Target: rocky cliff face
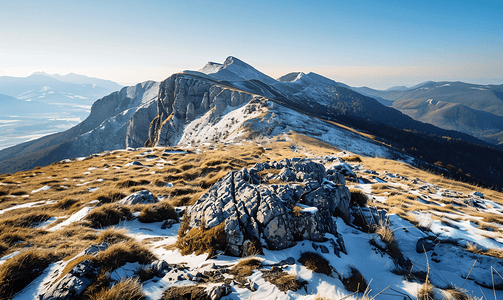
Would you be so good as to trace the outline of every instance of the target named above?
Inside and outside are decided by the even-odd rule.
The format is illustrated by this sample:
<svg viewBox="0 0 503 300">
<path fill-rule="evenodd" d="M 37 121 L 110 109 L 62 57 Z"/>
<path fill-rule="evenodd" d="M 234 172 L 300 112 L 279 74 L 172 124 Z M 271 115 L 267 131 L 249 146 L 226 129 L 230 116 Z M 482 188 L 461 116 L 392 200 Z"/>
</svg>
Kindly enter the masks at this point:
<svg viewBox="0 0 503 300">
<path fill-rule="evenodd" d="M 151 81 L 147 81 L 130 87 L 126 87 L 104 98 L 97 101 L 93 106 L 89 119 L 90 122 L 99 123 L 96 127 L 89 131 L 79 136 L 71 142 L 69 153 L 69 157 L 84 156 L 108 150 L 122 149 L 128 147 L 138 147 L 142 146 L 148 138 L 148 128 L 151 121 L 157 114 L 157 94 L 159 83 Z"/>
<path fill-rule="evenodd" d="M 211 122 L 221 117 L 227 107 L 234 108 L 250 101 L 253 96 L 248 93 L 236 90 L 215 81 L 202 77 L 185 74 L 175 74 L 161 83 L 159 87 L 159 93 L 158 108 L 159 114 L 157 118 L 152 121 L 149 132 L 149 144 L 157 146 L 169 146 L 176 145 L 182 137 L 185 126 L 192 121 L 198 116 L 205 113 L 210 112 L 209 118 Z"/>
</svg>

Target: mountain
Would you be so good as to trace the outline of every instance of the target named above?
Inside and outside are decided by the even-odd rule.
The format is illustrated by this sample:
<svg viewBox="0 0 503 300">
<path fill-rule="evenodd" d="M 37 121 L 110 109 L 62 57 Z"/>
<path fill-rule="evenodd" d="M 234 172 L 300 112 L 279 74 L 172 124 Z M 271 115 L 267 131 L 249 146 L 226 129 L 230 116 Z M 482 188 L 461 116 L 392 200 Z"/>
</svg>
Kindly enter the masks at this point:
<svg viewBox="0 0 503 300">
<path fill-rule="evenodd" d="M 99 98 L 113 91 L 115 91 L 91 84 L 79 84 L 68 82 L 64 82 L 45 75 L 36 74 L 26 77 L 10 77 L 6 76 L 0 77 L 0 93 L 14 97 L 21 100 L 34 100 L 45 103 L 61 103 L 75 105 L 91 105 Z"/>
<path fill-rule="evenodd" d="M 417 120 L 437 126 L 445 129 L 454 130 L 472 135 L 493 144 L 502 144 L 503 140 L 501 138 L 503 134 L 503 117 L 484 111 L 476 110 L 460 104 L 454 103 L 450 103 L 432 100 L 414 99 L 416 100 L 398 100 L 393 102 L 392 107 Z"/>
<path fill-rule="evenodd" d="M 97 86 L 112 91 L 119 90 L 122 86 L 115 82 L 108 80 L 101 79 L 73 73 L 70 73 L 66 75 L 52 74 L 48 74 L 44 72 L 36 72 L 31 75 L 42 75 L 50 77 L 58 80 L 64 82 L 68 82 L 76 84 Z"/>
<path fill-rule="evenodd" d="M 27 169 L 42 165 L 47 165 L 62 159 L 88 155 L 106 150 L 122 149 L 128 147 L 140 147 L 148 137 L 148 129 L 150 122 L 157 114 L 157 94 L 159 82 L 148 81 L 134 86 L 126 87 L 96 101 L 91 108 L 91 112 L 85 120 L 77 125 L 65 131 L 45 136 L 41 138 L 20 144 L 0 151 L 0 170 L 4 173 Z"/>
<path fill-rule="evenodd" d="M 16 115 L 36 114 L 41 113 L 56 112 L 60 110 L 59 106 L 44 103 L 36 101 L 30 101 L 20 100 L 16 98 L 6 95 L 0 94 L 0 107 L 2 108 L 0 112 L 0 117 L 4 117 Z"/>
<path fill-rule="evenodd" d="M 406 89 L 397 89 L 382 91 L 372 89 L 365 87 L 352 89 L 376 99 L 382 104 L 395 108 L 419 121 L 432 124 L 441 128 L 451 130 L 456 130 L 484 140 L 492 144 L 500 144 L 502 134 L 499 117 L 503 117 L 503 85 L 479 85 L 460 82 L 438 82 L 428 81 Z M 431 101 L 445 104 L 438 106 L 432 106 Z"/>
<path fill-rule="evenodd" d="M 128 147 L 151 146 L 194 146 L 206 143 L 220 143 L 267 139 L 293 131 L 318 138 L 325 142 L 365 156 L 398 157 L 422 167 L 434 169 L 449 176 L 461 177 L 467 180 L 479 180 L 484 184 L 499 185 L 502 174 L 497 157 L 502 153 L 491 148 L 483 141 L 463 133 L 441 129 L 432 125 L 416 121 L 394 109 L 384 106 L 374 99 L 355 92 L 344 85 L 314 73 L 304 73 L 290 74 L 277 81 L 235 57 L 228 57 L 223 64 L 209 63 L 201 70 L 178 73 L 159 83 L 148 82 L 113 93 L 97 101 L 92 107 L 90 116 L 82 123 L 67 131 L 11 148 L 0 151 L 0 171 L 11 172 L 78 156 L 85 156 L 91 153 Z M 486 169 L 481 170 L 481 157 L 497 159 L 497 164 L 482 163 Z"/>
<path fill-rule="evenodd" d="M 8 102 L 2 101 L 0 115 L 5 120 L 10 121 L 3 127 L 5 131 L 1 138 L 2 142 L 0 149 L 6 148 L 15 145 L 46 135 L 63 131 L 75 126 L 87 117 L 93 103 L 98 99 L 122 87 L 110 81 L 73 74 L 62 76 L 56 74 L 50 75 L 42 72 L 38 72 L 24 78 L 10 77 L 0 77 L 0 94 L 5 94 L 15 99 Z"/>
</svg>

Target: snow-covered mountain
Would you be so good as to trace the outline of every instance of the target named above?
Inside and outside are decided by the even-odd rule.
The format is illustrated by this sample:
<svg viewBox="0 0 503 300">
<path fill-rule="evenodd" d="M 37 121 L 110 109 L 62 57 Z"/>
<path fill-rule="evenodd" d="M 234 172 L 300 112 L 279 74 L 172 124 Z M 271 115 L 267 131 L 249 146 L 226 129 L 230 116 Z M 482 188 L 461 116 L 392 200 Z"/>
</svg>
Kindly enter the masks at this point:
<svg viewBox="0 0 503 300">
<path fill-rule="evenodd" d="M 8 102 L 5 98 L 0 105 L 0 122 L 3 123 L 0 150 L 17 144 L 51 134 L 64 131 L 78 124 L 88 116 L 92 105 L 96 100 L 122 87 L 118 84 L 110 81 L 76 74 L 70 74 L 63 76 L 56 74 L 50 75 L 43 72 L 37 72 L 27 77 L 0 77 L 0 93 L 13 97 Z"/>
<path fill-rule="evenodd" d="M 146 82 L 111 94 L 99 100 L 93 105 L 90 116 L 82 123 L 68 131 L 50 136 L 0 152 L 0 171 L 7 172 L 47 164 L 61 159 L 88 155 L 95 152 L 146 145 L 153 146 L 193 145 L 210 142 L 235 142 L 241 140 L 257 140 L 270 138 L 289 131 L 302 132 L 310 136 L 318 137 L 334 146 L 343 148 L 350 147 L 351 151 L 364 155 L 391 157 L 424 157 L 415 160 L 426 167 L 438 168 L 432 164 L 440 160 L 446 165 L 455 165 L 455 169 L 440 169 L 450 175 L 465 176 L 466 172 L 486 182 L 498 184 L 502 172 L 498 165 L 487 165 L 488 172 L 481 172 L 473 167 L 480 154 L 486 157 L 496 157 L 500 154 L 464 142 L 486 144 L 482 141 L 455 131 L 447 131 L 424 123 L 418 122 L 394 109 L 382 105 L 376 100 L 353 91 L 343 84 L 313 73 L 292 73 L 275 80 L 235 57 L 228 57 L 223 64 L 209 63 L 199 71 L 186 71 L 172 75 L 160 83 Z M 452 138 L 462 144 L 455 146 L 464 151 L 455 157 L 442 139 L 432 140 L 432 136 Z M 361 142 L 352 142 L 356 135 Z"/>
</svg>

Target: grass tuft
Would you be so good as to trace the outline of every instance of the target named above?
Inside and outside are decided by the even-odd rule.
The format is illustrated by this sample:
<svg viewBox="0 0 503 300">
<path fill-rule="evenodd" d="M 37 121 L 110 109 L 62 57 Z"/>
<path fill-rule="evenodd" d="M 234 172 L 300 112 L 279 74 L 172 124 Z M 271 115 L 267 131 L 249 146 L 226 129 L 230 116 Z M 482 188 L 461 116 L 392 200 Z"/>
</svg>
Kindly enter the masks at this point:
<svg viewBox="0 0 503 300">
<path fill-rule="evenodd" d="M 211 299 L 206 292 L 206 288 L 204 286 L 192 285 L 187 285 L 185 286 L 173 286 L 167 289 L 163 294 L 161 300 L 211 300 Z"/>
<path fill-rule="evenodd" d="M 138 278 L 129 278 L 125 279 L 122 279 L 119 283 L 115 284 L 112 288 L 108 289 L 107 288 L 103 289 L 95 295 L 90 296 L 90 300 L 113 300 L 117 299 L 140 300 L 146 299 L 146 297 L 142 290 L 142 286 L 139 282 Z"/>
<path fill-rule="evenodd" d="M 351 198 L 350 203 L 352 206 L 356 206 L 357 205 L 363 207 L 367 205 L 368 197 L 363 191 L 359 189 L 351 188 L 350 190 Z"/>
<path fill-rule="evenodd" d="M 348 277 L 343 277 L 342 282 L 347 291 L 354 292 L 364 292 L 367 288 L 367 284 L 365 279 L 361 273 L 360 271 L 353 267 L 350 267 Z"/>
<path fill-rule="evenodd" d="M 330 266 L 328 261 L 321 255 L 315 252 L 303 252 L 298 260 L 300 263 L 310 270 L 317 273 L 321 273 L 330 276 L 332 272 L 331 266 Z"/>
<path fill-rule="evenodd" d="M 418 300 L 433 300 L 434 298 L 433 286 L 428 279 L 427 279 L 425 283 L 421 285 L 421 287 L 418 292 L 417 299 Z"/>
<path fill-rule="evenodd" d="M 178 221 L 178 216 L 174 208 L 168 203 L 168 202 L 164 201 L 159 203 L 147 206 L 141 212 L 138 219 L 141 222 L 145 223 L 160 222 L 169 219 L 173 219 Z"/>
<path fill-rule="evenodd" d="M 56 257 L 54 256 L 52 251 L 33 248 L 13 257 L 5 261 L 0 267 L 0 299 L 10 299 L 13 295 L 21 290 L 39 276 L 50 263 L 56 260 Z"/>
<path fill-rule="evenodd" d="M 350 155 L 352 156 L 341 157 L 342 160 L 346 162 L 362 162 L 362 160 L 360 156 L 356 155 Z"/>
<path fill-rule="evenodd" d="M 107 226 L 114 225 L 118 224 L 121 220 L 127 219 L 130 213 L 129 207 L 113 203 L 112 203 L 110 204 L 105 204 L 92 210 L 85 218 L 85 220 L 90 221 L 92 227 L 97 228 L 102 228 Z"/>
<path fill-rule="evenodd" d="M 296 275 L 287 273 L 283 271 L 264 271 L 262 277 L 267 281 L 275 285 L 281 292 L 286 292 L 290 290 L 295 292 L 301 288 L 309 282 L 302 280 L 298 279 Z"/>
<path fill-rule="evenodd" d="M 208 253 L 213 257 L 217 252 L 217 250 L 225 250 L 227 246 L 225 230 L 225 224 L 224 222 L 210 229 L 205 229 L 193 228 L 183 235 L 179 237 L 176 243 L 176 246 L 180 251 L 182 255 L 188 255 L 194 253 L 197 255 Z"/>
</svg>

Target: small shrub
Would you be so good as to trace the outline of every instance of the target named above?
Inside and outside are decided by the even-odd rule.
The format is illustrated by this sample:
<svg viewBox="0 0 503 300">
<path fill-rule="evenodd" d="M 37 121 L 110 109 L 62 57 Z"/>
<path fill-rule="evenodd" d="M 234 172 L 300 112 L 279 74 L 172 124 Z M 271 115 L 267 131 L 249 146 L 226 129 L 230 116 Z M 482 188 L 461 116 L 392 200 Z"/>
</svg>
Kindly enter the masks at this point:
<svg viewBox="0 0 503 300">
<path fill-rule="evenodd" d="M 183 216 L 178 232 L 177 231 L 179 238 L 180 238 L 184 237 L 186 233 L 190 230 L 190 216 L 186 214 L 186 215 Z"/>
<path fill-rule="evenodd" d="M 136 279 L 130 278 L 122 279 L 119 283 L 115 284 L 112 288 L 108 289 L 106 288 L 102 290 L 96 294 L 90 297 L 91 300 L 118 300 L 122 299 L 135 300 L 141 300 L 146 299 L 146 297 L 142 290 L 142 287 L 137 278 Z"/>
<path fill-rule="evenodd" d="M 366 281 L 361 273 L 356 268 L 352 267 L 350 267 L 348 277 L 343 277 L 342 282 L 347 291 L 354 292 L 363 292 L 367 289 L 367 285 Z"/>
<path fill-rule="evenodd" d="M 425 283 L 421 285 L 421 287 L 418 292 L 417 299 L 418 300 L 432 300 L 434 299 L 433 286 L 428 279 L 427 279 Z"/>
<path fill-rule="evenodd" d="M 352 156 L 341 157 L 342 160 L 346 162 L 362 162 L 361 157 L 357 155 L 350 155 Z"/>
<path fill-rule="evenodd" d="M 380 222 L 375 231 L 381 238 L 381 240 L 385 243 L 386 243 L 387 247 L 391 254 L 395 253 L 399 250 L 398 245 L 395 238 L 395 234 L 389 225 L 389 224 L 382 222 Z"/>
<path fill-rule="evenodd" d="M 141 264 L 146 264 L 152 262 L 155 258 L 148 248 L 144 246 L 133 240 L 131 240 L 126 242 L 122 242 L 112 245 L 107 249 L 105 251 L 99 252 L 95 259 L 93 259 L 101 268 L 102 270 L 109 271 L 116 269 L 121 266 L 128 262 L 137 262 Z"/>
<path fill-rule="evenodd" d="M 1 258 L 8 249 L 9 249 L 9 245 L 2 240 L 0 238 L 0 256 Z"/>
<path fill-rule="evenodd" d="M 109 203 L 116 202 L 126 197 L 127 195 L 121 192 L 113 191 L 111 191 L 107 192 L 105 191 L 95 196 L 97 200 L 98 200 L 102 203 Z"/>
<path fill-rule="evenodd" d="M 257 269 L 261 266 L 261 262 L 259 259 L 255 258 L 248 258 L 250 259 L 245 259 L 238 262 L 228 273 L 232 274 L 241 278 L 249 276 L 253 273 L 253 270 Z"/>
<path fill-rule="evenodd" d="M 118 229 L 114 227 L 109 227 L 102 231 L 101 232 L 96 242 L 97 244 L 104 242 L 111 244 L 114 244 L 131 240 L 131 238 L 126 235 L 126 230 L 124 229 Z"/>
<path fill-rule="evenodd" d="M 173 219 L 178 221 L 178 217 L 176 211 L 168 202 L 164 201 L 159 203 L 145 207 L 141 212 L 138 219 L 140 222 L 147 223 L 158 222 L 169 219 Z"/>
<path fill-rule="evenodd" d="M 177 248 L 179 248 L 182 255 L 186 255 L 194 253 L 197 255 L 204 253 L 209 253 L 211 257 L 216 254 L 217 250 L 225 250 L 227 246 L 226 235 L 224 230 L 225 226 L 224 221 L 222 223 L 210 229 L 205 229 L 204 227 L 201 229 L 197 228 L 193 228 L 188 231 L 182 238 L 180 235 L 176 243 Z"/>
<path fill-rule="evenodd" d="M 95 228 L 102 228 L 107 226 L 114 225 L 118 224 L 121 220 L 126 220 L 130 213 L 130 211 L 128 207 L 112 203 L 110 204 L 105 204 L 92 210 L 84 219 L 91 222 L 91 226 Z"/>
<path fill-rule="evenodd" d="M 48 220 L 52 216 L 43 210 L 37 209 L 35 210 L 30 210 L 24 213 L 11 213 L 12 216 L 7 217 L 2 220 L 2 223 L 7 226 L 18 227 L 31 227 L 36 224 L 41 223 Z"/>
<path fill-rule="evenodd" d="M 352 189 L 354 188 L 350 189 L 351 197 L 350 204 L 353 206 L 357 205 L 363 207 L 367 205 L 368 197 L 364 192 L 358 189 Z"/>
<path fill-rule="evenodd" d="M 243 253 L 243 256 L 253 256 L 261 254 L 263 254 L 263 249 L 259 239 L 255 238 L 251 238 L 246 249 L 245 248 L 245 253 Z"/>
<path fill-rule="evenodd" d="M 123 180 L 125 181 L 121 181 L 116 184 L 116 187 L 120 189 L 122 188 L 126 188 L 143 185 L 146 185 L 150 183 L 150 181 L 146 180 L 135 181 L 133 180 Z"/>
<path fill-rule="evenodd" d="M 302 207 L 297 205 L 293 207 L 291 213 L 293 217 L 300 217 L 301 215 Z"/>
<path fill-rule="evenodd" d="M 300 263 L 310 270 L 317 273 L 320 273 L 331 276 L 332 271 L 328 261 L 321 255 L 315 252 L 303 252 L 298 260 Z"/>
<path fill-rule="evenodd" d="M 211 299 L 206 292 L 206 287 L 202 286 L 194 285 L 189 285 L 187 286 L 174 286 L 167 289 L 163 294 L 161 300 L 211 300 Z"/>
<path fill-rule="evenodd" d="M 290 290 L 295 292 L 307 284 L 307 281 L 299 280 L 296 275 L 287 273 L 283 271 L 263 271 L 262 277 L 267 281 L 275 285 L 281 292 L 286 292 Z"/>
<path fill-rule="evenodd" d="M 78 203 L 79 203 L 79 200 L 68 197 L 66 197 L 54 204 L 53 203 L 53 207 L 57 209 L 61 209 L 66 210 L 72 207 Z"/>
<path fill-rule="evenodd" d="M 56 260 L 56 258 L 50 250 L 30 249 L 7 260 L 0 266 L 0 299 L 10 299 L 13 295 L 21 290 L 39 276 L 50 263 Z"/>
</svg>

